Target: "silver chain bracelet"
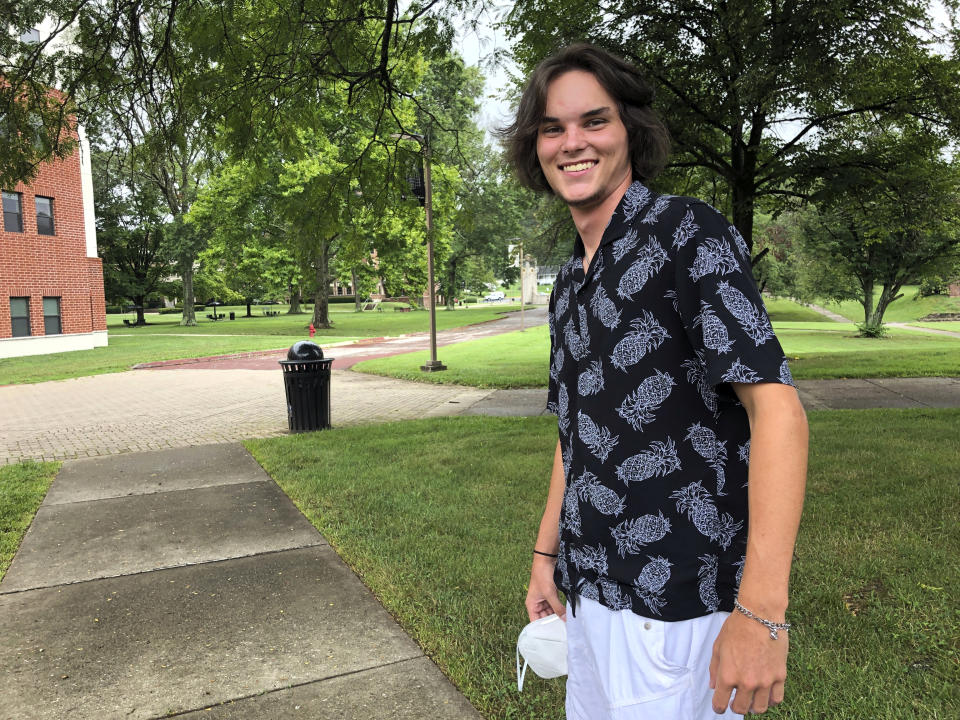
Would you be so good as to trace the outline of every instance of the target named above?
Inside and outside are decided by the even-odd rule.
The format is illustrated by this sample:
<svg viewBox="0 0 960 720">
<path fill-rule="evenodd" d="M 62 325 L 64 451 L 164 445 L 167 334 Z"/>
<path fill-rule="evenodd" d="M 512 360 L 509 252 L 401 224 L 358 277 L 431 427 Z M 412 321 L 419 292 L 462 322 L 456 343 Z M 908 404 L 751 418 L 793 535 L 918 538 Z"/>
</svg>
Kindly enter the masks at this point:
<svg viewBox="0 0 960 720">
<path fill-rule="evenodd" d="M 778 631 L 789 631 L 792 625 L 786 622 L 782 623 L 778 623 L 759 617 L 739 603 L 739 599 L 735 597 L 734 602 L 735 609 L 750 618 L 765 626 L 770 632 L 771 639 L 778 640 Z"/>
</svg>

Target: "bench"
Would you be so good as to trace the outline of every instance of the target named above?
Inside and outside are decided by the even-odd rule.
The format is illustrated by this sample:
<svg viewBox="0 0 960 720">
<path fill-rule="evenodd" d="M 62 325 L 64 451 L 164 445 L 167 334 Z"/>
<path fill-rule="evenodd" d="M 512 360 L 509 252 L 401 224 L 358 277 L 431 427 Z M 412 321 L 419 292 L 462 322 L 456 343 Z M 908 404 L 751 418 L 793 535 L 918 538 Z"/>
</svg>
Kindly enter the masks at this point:
<svg viewBox="0 0 960 720">
<path fill-rule="evenodd" d="M 408 306 L 406 307 L 400 307 L 396 306 L 393 308 L 395 312 L 408 312 L 412 311 L 412 308 Z"/>
<path fill-rule="evenodd" d="M 125 318 L 124 317 L 123 322 L 125 326 L 132 327 L 136 326 L 136 321 Z"/>
</svg>

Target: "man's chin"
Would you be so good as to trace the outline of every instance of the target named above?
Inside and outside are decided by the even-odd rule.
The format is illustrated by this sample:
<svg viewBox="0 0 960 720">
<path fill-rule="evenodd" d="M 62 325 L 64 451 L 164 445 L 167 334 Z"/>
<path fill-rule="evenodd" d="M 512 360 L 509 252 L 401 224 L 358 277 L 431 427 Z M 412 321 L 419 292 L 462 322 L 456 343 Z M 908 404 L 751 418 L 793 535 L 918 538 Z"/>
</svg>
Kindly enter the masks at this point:
<svg viewBox="0 0 960 720">
<path fill-rule="evenodd" d="M 580 197 L 569 197 L 559 194 L 561 198 L 569 207 L 576 208 L 588 208 L 596 205 L 602 200 L 602 196 L 600 192 L 593 192 L 595 193 Z"/>
</svg>

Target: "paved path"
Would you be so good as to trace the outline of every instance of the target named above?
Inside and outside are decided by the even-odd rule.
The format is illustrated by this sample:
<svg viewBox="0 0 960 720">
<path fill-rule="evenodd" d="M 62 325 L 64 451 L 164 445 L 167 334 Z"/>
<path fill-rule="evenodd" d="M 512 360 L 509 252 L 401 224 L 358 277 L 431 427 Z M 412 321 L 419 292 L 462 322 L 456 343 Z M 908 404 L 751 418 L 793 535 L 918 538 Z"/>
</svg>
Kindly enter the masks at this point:
<svg viewBox="0 0 960 720">
<path fill-rule="evenodd" d="M 282 374 L 277 363 L 285 353 L 256 353 L 193 361 L 174 361 L 150 364 L 155 368 L 43 383 L 0 387 L 0 463 L 12 463 L 27 459 L 57 460 L 237 441 L 251 437 L 267 437 L 287 433 L 287 416 Z M 456 414 L 491 394 L 491 390 L 427 384 L 366 375 L 342 369 L 364 359 L 429 348 L 429 335 L 423 333 L 328 350 L 327 355 L 337 357 L 331 379 L 331 421 L 336 426 Z M 443 345 L 519 329 L 521 320 L 518 313 L 511 313 L 501 320 L 438 333 L 438 340 Z M 527 327 L 546 322 L 546 309 L 525 312 Z"/>
<path fill-rule="evenodd" d="M 350 720 L 479 720 L 479 715 L 389 615 L 274 482 L 239 444 L 208 446 L 67 462 L 50 490 L 0 587 L 0 713 L 2 720 L 111 720 L 167 717 Z"/>
<path fill-rule="evenodd" d="M 373 338 L 354 343 L 343 343 L 324 347 L 325 356 L 334 358 L 332 368 L 345 370 L 360 361 L 415 351 L 430 350 L 429 333 L 423 332 L 388 338 Z M 539 307 L 522 313 L 517 312 L 507 313 L 500 319 L 438 332 L 437 337 L 438 348 L 462 342 L 546 324 L 547 320 L 547 307 Z M 142 364 L 138 368 L 159 369 L 169 369 L 187 367 L 195 369 L 252 369 L 277 371 L 277 361 L 286 359 L 286 349 L 275 351 L 264 351 L 216 357 L 164 361 Z M 443 361 L 442 353 L 438 351 L 438 358 Z"/>
<path fill-rule="evenodd" d="M 242 369 L 173 369 L 164 371 L 140 370 L 60 381 L 0 388 L 0 404 L 4 409 L 0 424 L 0 463 L 27 459 L 64 459 L 236 441 L 251 437 L 265 437 L 287 433 L 286 406 L 282 374 L 274 361 L 271 372 Z M 343 425 L 452 414 L 491 393 L 487 390 L 401 381 L 346 371 L 333 371 L 331 384 L 332 424 Z"/>
<path fill-rule="evenodd" d="M 944 336 L 960 338 L 960 332 L 939 329 L 919 326 L 908 323 L 886 323 L 891 327 L 906 329 Z"/>
<path fill-rule="evenodd" d="M 826 317 L 833 321 L 847 323 L 851 322 L 849 319 L 823 307 L 815 304 L 810 304 L 794 299 L 794 302 L 797 302 Z"/>
<path fill-rule="evenodd" d="M 158 368 L 36 384 L 0 387 L 0 464 L 28 459 L 57 460 L 239 441 L 251 437 L 268 437 L 288 432 L 282 375 L 276 363 L 280 356 L 257 354 L 210 359 L 192 363 L 164 362 Z M 496 391 L 395 380 L 335 368 L 331 376 L 332 424 L 342 425 L 460 414 L 542 415 L 547 397 L 544 390 Z M 947 378 L 799 381 L 800 398 L 808 409 L 889 407 L 893 408 L 960 407 L 960 380 Z M 344 360 L 340 368 L 369 357 L 389 355 L 429 346 L 426 333 L 332 349 L 327 354 Z M 441 345 L 519 328 L 520 317 L 513 315 L 502 321 L 440 333 Z M 527 324 L 544 323 L 545 311 L 528 312 Z"/>
</svg>

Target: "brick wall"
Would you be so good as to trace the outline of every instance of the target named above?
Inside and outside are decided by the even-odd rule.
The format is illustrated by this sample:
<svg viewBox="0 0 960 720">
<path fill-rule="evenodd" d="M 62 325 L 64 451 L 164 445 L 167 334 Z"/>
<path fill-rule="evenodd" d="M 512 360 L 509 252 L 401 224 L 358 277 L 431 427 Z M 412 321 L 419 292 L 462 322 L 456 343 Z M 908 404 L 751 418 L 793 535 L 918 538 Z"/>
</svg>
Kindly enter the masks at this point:
<svg viewBox="0 0 960 720">
<path fill-rule="evenodd" d="M 87 258 L 84 224 L 79 147 L 70 157 L 43 165 L 34 181 L 28 187 L 22 184 L 2 189 L 21 193 L 23 233 L 6 232 L 0 221 L 0 338 L 12 337 L 9 297 L 30 297 L 31 335 L 44 335 L 43 297 L 61 297 L 61 321 L 63 334 L 106 330 L 102 267 L 100 258 Z M 55 235 L 38 235 L 37 230 L 35 199 L 37 195 L 53 198 L 54 225 Z"/>
</svg>

